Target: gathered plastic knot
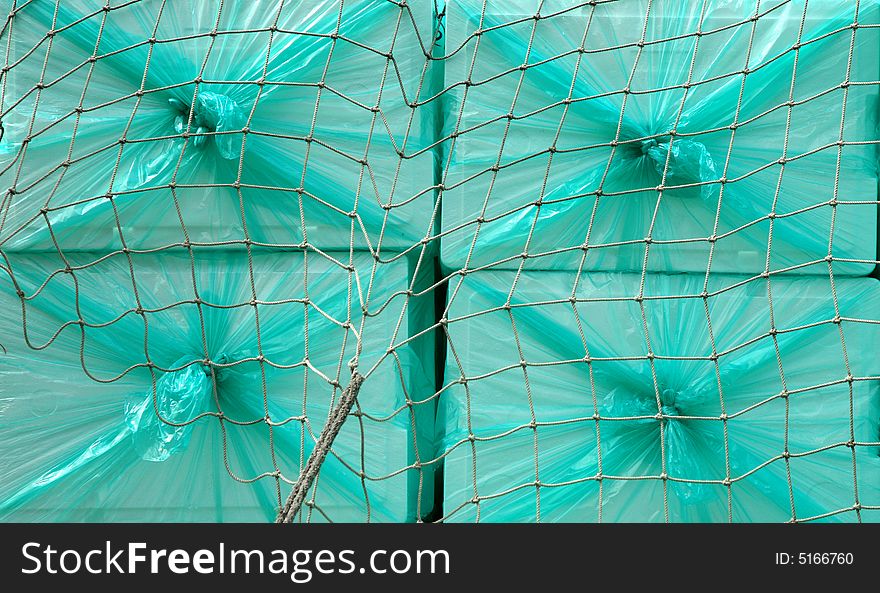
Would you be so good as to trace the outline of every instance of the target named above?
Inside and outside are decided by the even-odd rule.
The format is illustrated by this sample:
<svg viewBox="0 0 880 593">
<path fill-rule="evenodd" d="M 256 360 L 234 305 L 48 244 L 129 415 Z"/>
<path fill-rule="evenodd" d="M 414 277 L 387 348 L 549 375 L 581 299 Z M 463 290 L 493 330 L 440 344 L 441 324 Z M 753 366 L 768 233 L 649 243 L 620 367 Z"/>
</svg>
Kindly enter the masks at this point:
<svg viewBox="0 0 880 593">
<path fill-rule="evenodd" d="M 212 138 L 222 158 L 232 160 L 239 158 L 241 149 L 241 137 L 236 134 L 227 134 L 222 132 L 241 131 L 245 126 L 247 119 L 246 113 L 233 99 L 226 95 L 207 91 L 198 93 L 191 115 L 189 104 L 175 98 L 169 99 L 169 103 L 177 112 L 174 122 L 175 132 L 183 134 L 191 117 L 190 132 L 194 134 L 193 145 L 197 147 L 203 146 L 208 140 Z M 218 133 L 212 136 L 205 135 L 214 132 Z"/>
<path fill-rule="evenodd" d="M 666 181 L 668 185 L 685 185 L 713 181 L 719 178 L 714 161 L 704 144 L 686 139 L 673 140 L 652 138 L 641 142 L 641 154 L 648 158 L 659 177 L 666 171 Z M 711 186 L 705 185 L 700 188 L 704 198 L 711 192 Z"/>
<path fill-rule="evenodd" d="M 658 430 L 662 430 L 664 447 L 663 452 L 665 472 L 670 478 L 700 478 L 700 459 L 705 458 L 708 443 L 715 443 L 716 429 L 714 425 L 698 420 L 692 420 L 690 416 L 707 394 L 681 384 L 671 387 L 660 382 L 659 389 L 660 406 L 658 411 L 657 395 L 652 384 L 647 384 L 642 391 L 621 390 L 611 395 L 609 414 L 621 417 L 630 416 L 641 416 L 643 420 L 622 426 L 622 435 L 634 442 L 642 439 L 654 442 L 659 437 Z M 713 495 L 712 487 L 704 484 L 689 482 L 680 482 L 676 484 L 677 496 L 695 502 L 710 499 Z M 659 473 L 659 458 L 655 467 Z"/>
<path fill-rule="evenodd" d="M 173 454 L 183 451 L 188 444 L 193 426 L 192 420 L 210 410 L 212 391 L 212 380 L 199 364 L 191 364 L 182 369 L 164 374 L 156 380 L 155 405 L 152 387 L 148 389 L 144 397 L 125 406 L 126 424 L 131 433 L 135 449 L 144 461 L 163 462 Z M 191 359 L 184 358 L 177 361 L 175 367 L 188 363 Z"/>
<path fill-rule="evenodd" d="M 661 390 L 660 397 L 662 414 L 665 416 L 681 416 L 680 412 L 676 406 L 676 399 L 678 394 L 675 390 L 668 388 Z"/>
</svg>

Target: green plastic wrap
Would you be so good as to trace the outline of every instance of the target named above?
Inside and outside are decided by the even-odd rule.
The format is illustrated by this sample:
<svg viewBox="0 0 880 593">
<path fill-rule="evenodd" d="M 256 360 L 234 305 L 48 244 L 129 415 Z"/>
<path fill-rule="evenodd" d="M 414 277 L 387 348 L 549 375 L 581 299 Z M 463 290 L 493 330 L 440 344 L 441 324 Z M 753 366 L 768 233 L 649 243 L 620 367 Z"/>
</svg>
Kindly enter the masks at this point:
<svg viewBox="0 0 880 593">
<path fill-rule="evenodd" d="M 836 279 L 834 293 L 826 279 L 770 278 L 751 281 L 731 276 L 712 276 L 704 302 L 704 278 L 692 276 L 647 275 L 642 301 L 638 301 L 640 276 L 615 273 L 527 272 L 470 273 L 453 295 L 448 316 L 449 352 L 437 420 L 444 460 L 444 514 L 451 521 L 536 521 L 564 521 L 775 522 L 829 516 L 825 520 L 855 521 L 856 482 L 861 506 L 880 504 L 880 393 L 878 389 L 880 332 L 874 320 L 880 304 L 880 284 L 874 279 Z M 880 513 L 865 509 L 859 514 L 862 521 L 879 521 Z"/>
<path fill-rule="evenodd" d="M 421 286 L 432 273 L 403 258 L 376 266 L 370 254 L 353 256 L 354 273 L 347 271 L 348 254 L 336 254 L 339 260 L 315 254 L 255 252 L 251 261 L 246 253 L 195 249 L 192 261 L 187 254 L 132 254 L 132 265 L 122 254 L 100 260 L 87 252 L 68 257 L 71 274 L 55 255 L 21 255 L 12 277 L 0 270 L 0 344 L 0 519 L 8 521 L 272 521 L 291 484 L 277 479 L 294 480 L 349 377 L 348 362 L 358 354 L 358 368 L 367 378 L 359 394 L 357 413 L 346 422 L 318 476 L 303 521 L 411 521 L 432 510 L 432 472 L 417 469 L 416 461 L 431 459 L 434 418 L 432 337 L 410 338 L 432 322 L 433 298 L 407 297 L 406 291 Z"/>
<path fill-rule="evenodd" d="M 864 260 L 835 262 L 838 274 L 866 275 L 876 261 L 878 96 L 878 4 L 845 0 L 728 1 L 699 4 L 670 0 L 583 3 L 566 0 L 492 2 L 451 0 L 447 4 L 444 120 L 443 263 L 450 269 L 491 265 L 502 268 L 580 268 L 630 271 L 705 272 L 711 265 L 712 272 L 761 273 L 769 256 L 771 270 L 800 265 L 803 272 L 825 274 L 825 258 Z"/>
<path fill-rule="evenodd" d="M 0 185 L 5 191 L 0 222 L 0 246 L 6 250 L 86 250 L 149 249 L 186 242 L 240 244 L 247 241 L 287 245 L 307 243 L 323 250 L 407 249 L 431 232 L 434 207 L 433 177 L 434 103 L 418 105 L 433 91 L 437 76 L 425 57 L 433 42 L 433 1 L 420 0 L 404 7 L 384 0 L 286 2 L 167 2 L 153 0 L 118 4 L 106 11 L 96 2 L 37 0 L 19 4 L 1 34 L 6 57 L 0 112 L 4 133 L 0 149 Z"/>
<path fill-rule="evenodd" d="M 367 377 L 297 521 L 880 521 L 879 286 L 866 276 L 877 261 L 880 6 L 842 0 L 717 0 L 699 10 L 677 0 L 633 0 L 591 3 L 577 0 L 372 0 L 139 2 L 0 0 L 12 15 L 0 29 L 0 311 L 0 521 L 266 521 L 275 518 L 355 368 Z"/>
</svg>

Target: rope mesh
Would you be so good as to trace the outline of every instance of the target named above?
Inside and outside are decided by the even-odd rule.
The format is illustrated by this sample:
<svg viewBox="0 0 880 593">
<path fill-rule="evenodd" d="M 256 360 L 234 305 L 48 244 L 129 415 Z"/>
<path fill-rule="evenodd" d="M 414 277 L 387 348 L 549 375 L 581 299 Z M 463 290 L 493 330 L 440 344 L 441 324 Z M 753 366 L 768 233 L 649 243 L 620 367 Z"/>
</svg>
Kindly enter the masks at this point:
<svg viewBox="0 0 880 593">
<path fill-rule="evenodd" d="M 173 429 L 216 422 L 229 481 L 272 484 L 271 514 L 298 521 L 403 520 L 402 512 L 381 510 L 391 489 L 415 503 L 409 520 L 740 520 L 763 517 L 740 507 L 763 488 L 785 493 L 771 520 L 871 520 L 880 508 L 877 365 L 865 358 L 880 320 L 872 297 L 852 275 L 865 275 L 877 264 L 874 237 L 842 226 L 876 214 L 877 191 L 851 172 L 875 156 L 878 69 L 867 79 L 852 66 L 873 59 L 880 28 L 868 2 L 756 0 L 718 21 L 727 3 L 703 0 L 689 9 L 658 0 L 534 0 L 509 3 L 474 1 L 336 0 L 316 3 L 313 14 L 282 1 L 256 3 L 252 13 L 224 0 L 196 2 L 194 24 L 167 22 L 179 15 L 167 0 L 81 2 L 72 17 L 61 2 L 14 0 L 0 36 L 5 48 L 0 106 L 3 134 L 0 254 L 21 308 L 21 328 L 28 346 L 51 358 L 61 335 L 77 334 L 81 370 L 98 383 L 113 383 L 141 370 L 149 379 L 153 413 Z M 344 478 L 317 474 L 292 511 L 285 502 L 316 442 L 323 449 L 343 394 L 369 390 L 372 377 L 382 394 L 403 394 L 391 407 L 356 397 L 342 432 L 352 450 L 329 449 Z M 95 372 L 88 341 L 135 318 L 142 330 L 142 348 L 112 374 Z M 212 403 L 183 419 L 168 415 L 161 398 L 163 376 L 204 368 Z M 190 318 L 200 349 L 170 364 L 151 347 L 168 311 Z M 147 257 L 177 254 L 191 283 L 174 287 L 179 299 L 157 305 L 142 270 Z M 230 196 L 238 238 L 188 227 L 194 195 Z M 260 107 L 290 89 L 312 93 L 313 110 L 298 114 L 301 132 L 266 127 Z M 218 287 L 232 281 L 244 288 L 226 303 L 201 293 L 205 254 L 241 253 L 243 273 L 213 272 Z M 93 314 L 103 297 L 87 277 L 112 260 L 128 271 L 123 291 L 132 305 Z M 215 350 L 211 316 L 247 311 L 249 347 L 232 353 Z M 265 453 L 246 471 L 229 461 L 229 438 L 255 426 L 265 427 Z M 256 409 L 229 411 L 226 378 L 238 368 L 255 368 Z M 174 159 L 138 185 L 127 181 L 132 147 L 154 146 Z M 177 238 L 148 242 L 151 200 L 170 200 Z M 71 69 L 60 68 L 52 47 L 84 27 L 95 36 Z M 62 280 L 69 300 L 38 339 L 28 325 Z M 235 43 L 260 54 L 246 78 L 216 78 Z M 281 256 L 302 280 L 266 290 L 260 261 Z M 850 483 L 835 490 L 833 506 L 814 491 L 808 473 L 829 465 Z M 162 132 L 140 126 L 139 117 L 153 96 L 167 102 L 174 114 Z M 824 440 L 804 437 L 817 410 L 842 407 L 846 426 L 828 425 Z M 669 233 L 687 220 L 669 220 L 670 202 L 699 212 L 707 234 Z M 787 191 L 807 169 L 823 166 L 813 194 L 793 209 Z M 794 131 L 812 105 L 828 106 L 808 147 Z M 110 238 L 94 249 L 76 225 L 93 211 Z M 104 65 L 139 79 L 109 90 L 90 86 Z M 721 39 L 742 67 L 719 73 L 706 66 Z M 724 250 L 745 235 L 762 239 L 737 269 Z M 344 78 L 346 59 L 363 53 L 372 56 L 359 86 Z M 76 187 L 101 158 L 107 186 L 94 195 Z M 49 163 L 27 155 L 47 142 L 64 142 L 64 160 Z M 775 381 L 736 387 L 758 363 L 772 365 Z M 113 109 L 103 145 L 76 142 Z M 744 445 L 737 431 L 744 418 L 763 429 L 767 440 Z M 163 61 L 200 50 L 191 79 Z M 682 515 L 682 504 L 705 505 L 716 496 L 723 515 Z M 686 472 L 689 460 L 714 447 L 719 457 L 700 473 Z M 261 171 L 272 150 L 294 154 L 276 175 Z M 264 347 L 266 328 L 297 345 L 294 353 Z M 649 448 L 658 464 L 626 462 L 625 447 Z M 622 352 L 607 326 L 630 334 L 642 350 Z M 296 372 L 302 391 L 272 389 L 274 377 Z M 147 37 L 129 44 L 120 33 L 134 15 Z M 344 497 L 353 514 L 327 504 L 341 484 L 357 484 Z M 219 163 L 207 176 L 190 174 L 208 148 Z M 359 128 L 332 130 L 337 110 L 355 113 Z M 384 425 L 403 425 L 406 437 L 390 443 L 375 430 Z M 379 471 L 374 460 L 399 448 L 407 459 Z M 816 308 L 801 316 L 799 294 L 816 291 Z M 758 179 L 767 193 L 745 197 L 737 188 Z M 348 245 L 334 245 L 321 228 L 326 218 Z M 378 353 L 362 351 L 371 334 L 388 338 Z M 278 326 L 274 315 L 299 309 L 294 326 Z M 778 148 L 778 156 L 757 163 L 747 153 Z M 413 309 L 434 309 L 429 322 L 413 323 Z M 380 283 L 405 271 L 409 277 L 388 291 Z M 415 366 L 430 374 L 428 388 L 412 377 Z M 674 72 L 649 84 L 660 63 Z M 81 80 L 80 94 L 52 94 Z M 622 69 L 616 78 L 596 68 L 615 63 Z M 738 145 L 754 129 L 763 144 Z M 644 126 L 661 105 L 665 120 Z M 749 86 L 765 74 L 775 87 Z M 715 124 L 695 115 L 716 109 Z M 701 385 L 699 406 L 686 391 Z M 340 332 L 327 347 L 325 328 Z M 625 218 L 635 202 L 642 218 Z M 683 372 L 693 383 L 674 384 Z"/>
</svg>

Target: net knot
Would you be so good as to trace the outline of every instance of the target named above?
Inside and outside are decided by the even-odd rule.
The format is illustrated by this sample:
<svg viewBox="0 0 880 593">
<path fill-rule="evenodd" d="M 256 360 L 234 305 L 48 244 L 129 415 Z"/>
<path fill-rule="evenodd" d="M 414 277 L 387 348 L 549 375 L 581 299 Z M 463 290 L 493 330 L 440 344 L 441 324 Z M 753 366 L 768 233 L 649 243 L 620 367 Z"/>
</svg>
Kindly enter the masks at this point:
<svg viewBox="0 0 880 593">
<path fill-rule="evenodd" d="M 200 148 L 212 139 L 221 157 L 228 160 L 238 159 L 241 151 L 241 142 L 237 135 L 226 132 L 242 131 L 247 123 L 247 115 L 240 105 L 228 95 L 207 91 L 198 93 L 193 106 L 176 98 L 169 99 L 169 103 L 176 112 L 174 120 L 174 128 L 177 133 L 185 134 L 189 122 L 189 133 L 194 134 L 193 145 Z"/>
</svg>

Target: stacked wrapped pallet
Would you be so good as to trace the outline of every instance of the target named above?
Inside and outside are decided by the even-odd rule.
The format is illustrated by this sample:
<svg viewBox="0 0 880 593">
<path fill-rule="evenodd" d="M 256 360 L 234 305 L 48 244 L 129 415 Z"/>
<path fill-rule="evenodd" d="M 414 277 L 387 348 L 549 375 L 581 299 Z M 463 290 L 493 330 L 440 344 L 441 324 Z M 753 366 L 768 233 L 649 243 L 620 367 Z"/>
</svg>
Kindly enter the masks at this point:
<svg viewBox="0 0 880 593">
<path fill-rule="evenodd" d="M 445 463 L 443 513 L 451 521 L 692 521 L 877 520 L 880 495 L 880 393 L 876 382 L 880 287 L 871 275 L 877 259 L 878 28 L 878 6 L 840 1 L 703 3 L 702 9 L 671 1 L 604 3 L 452 0 L 447 4 L 445 146 L 442 186 L 443 266 L 453 272 L 445 316 L 449 346 L 437 427 Z"/>
<path fill-rule="evenodd" d="M 433 298 L 417 296 L 434 271 L 413 247 L 432 231 L 435 196 L 432 189 L 434 116 L 423 100 L 434 84 L 428 64 L 435 26 L 430 2 L 408 7 L 377 0 L 351 3 L 325 0 L 307 3 L 141 2 L 101 7 L 88 2 L 28 2 L 15 9 L 4 30 L 3 130 L 0 181 L 5 191 L 0 237 L 4 263 L 0 281 L 2 358 L 0 456 L 0 516 L 6 520 L 261 521 L 274 518 L 350 376 L 350 362 L 366 375 L 355 416 L 346 423 L 307 500 L 303 521 L 413 520 L 431 510 L 432 477 L 419 463 L 432 457 L 431 442 L 414 427 L 433 426 L 433 337 L 414 338 L 433 322 Z"/>
<path fill-rule="evenodd" d="M 356 368 L 366 379 L 298 518 L 305 521 L 751 521 L 880 520 L 880 287 L 876 282 L 880 7 L 843 0 L 708 1 L 696 7 L 674 0 L 458 0 L 168 3 L 158 0 L 102 5 L 78 0 L 17 4 L 0 35 L 6 53 L 0 84 L 0 520 L 261 521 L 274 518 Z"/>
</svg>

